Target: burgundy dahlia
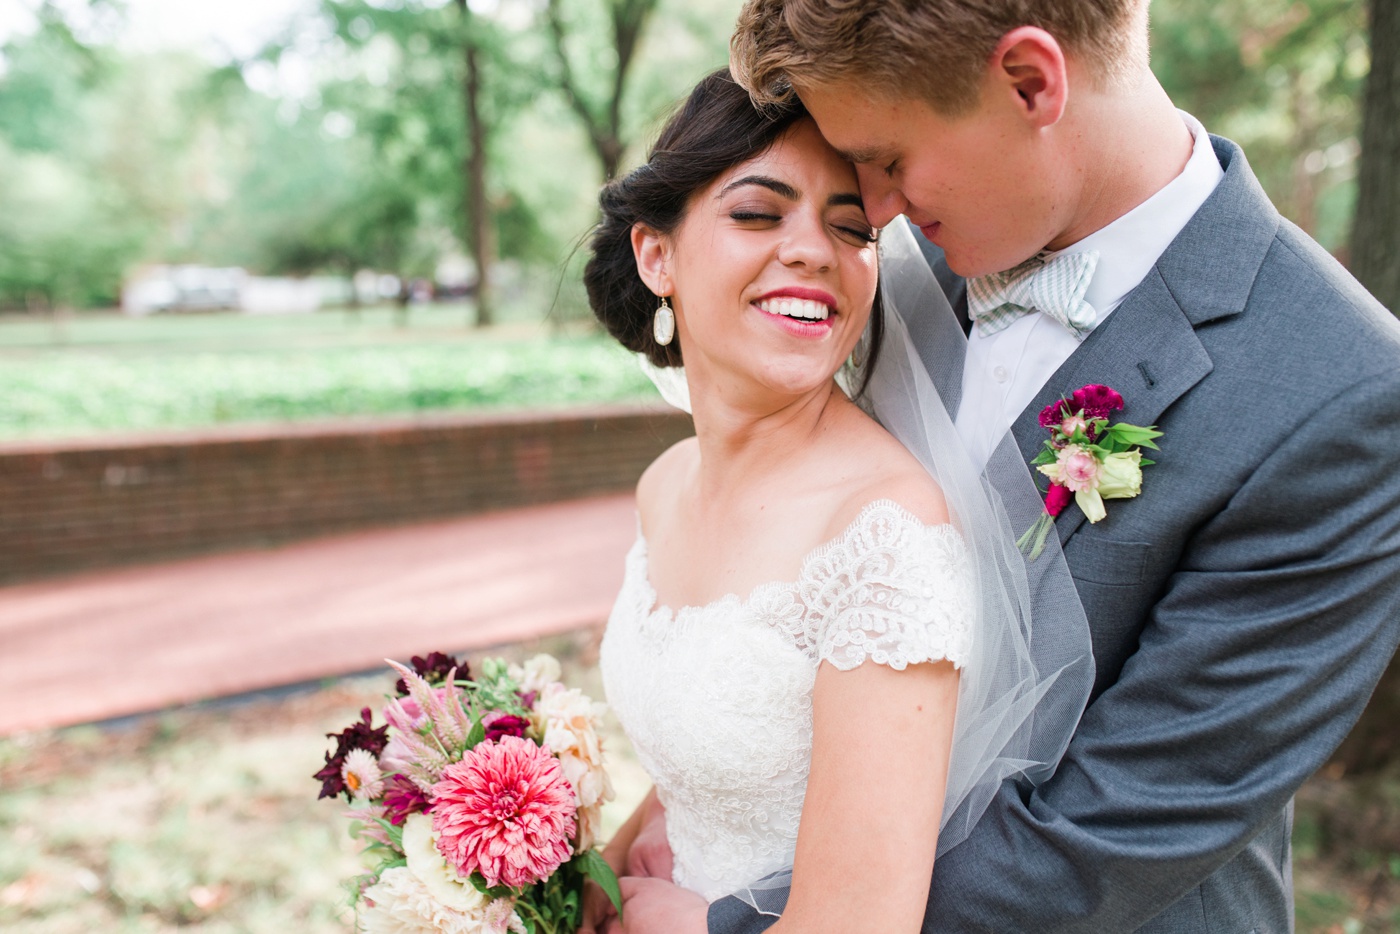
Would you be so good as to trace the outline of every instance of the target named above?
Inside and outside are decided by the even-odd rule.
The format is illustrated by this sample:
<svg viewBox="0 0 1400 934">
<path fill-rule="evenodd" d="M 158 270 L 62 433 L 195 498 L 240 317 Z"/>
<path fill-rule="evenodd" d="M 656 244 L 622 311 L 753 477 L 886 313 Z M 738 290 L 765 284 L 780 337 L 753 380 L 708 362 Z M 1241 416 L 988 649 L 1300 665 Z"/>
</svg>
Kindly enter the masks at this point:
<svg viewBox="0 0 1400 934">
<path fill-rule="evenodd" d="M 459 661 L 449 655 L 439 652 L 432 652 L 427 657 L 413 656 L 410 665 L 417 674 L 433 685 L 441 685 L 454 668 L 457 670 L 456 678 L 460 680 L 471 680 L 467 661 Z M 405 681 L 401 677 L 394 686 L 399 696 L 403 697 L 408 696 L 409 692 Z"/>
<path fill-rule="evenodd" d="M 429 808 L 428 798 L 421 788 L 401 774 L 395 773 L 385 781 L 385 789 L 382 800 L 385 818 L 395 826 L 401 826 L 410 814 L 427 812 Z"/>
<path fill-rule="evenodd" d="M 495 741 L 504 736 L 524 737 L 526 731 L 531 725 L 530 721 L 522 717 L 508 714 L 501 714 L 487 720 L 485 724 L 485 741 Z"/>
<path fill-rule="evenodd" d="M 322 789 L 317 799 L 333 797 L 343 793 L 350 799 L 351 795 L 345 785 L 342 773 L 347 755 L 353 749 L 364 749 L 376 757 L 381 755 L 388 743 L 387 726 L 373 727 L 371 709 L 366 707 L 361 710 L 361 720 L 340 733 L 328 733 L 326 737 L 335 739 L 337 743 L 335 751 L 325 755 L 326 765 L 311 777 L 322 781 Z"/>
</svg>

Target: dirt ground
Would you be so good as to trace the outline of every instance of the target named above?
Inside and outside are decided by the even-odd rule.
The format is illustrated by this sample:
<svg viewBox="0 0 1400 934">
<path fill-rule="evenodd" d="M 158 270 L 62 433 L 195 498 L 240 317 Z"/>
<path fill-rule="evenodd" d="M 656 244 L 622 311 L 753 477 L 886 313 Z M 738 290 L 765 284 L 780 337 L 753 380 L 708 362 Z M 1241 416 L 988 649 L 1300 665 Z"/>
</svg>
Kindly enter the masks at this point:
<svg viewBox="0 0 1400 934">
<path fill-rule="evenodd" d="M 310 687 L 173 710 L 100 726 L 22 734 L 0 741 L 0 911 L 0 929 L 13 934 L 70 934 L 189 931 L 252 934 L 347 934 L 353 922 L 343 881 L 362 870 L 338 803 L 315 800 L 319 785 L 311 778 L 328 746 L 323 734 L 348 726 L 363 705 L 378 706 L 393 680 L 387 674 L 337 680 Z M 1299 794 L 1296 873 L 1298 930 L 1304 934 L 1371 934 L 1400 931 L 1400 853 L 1395 834 L 1400 780 L 1373 781 L 1364 793 L 1344 777 L 1318 777 Z M 568 681 L 601 698 L 596 662 L 597 631 L 587 630 L 483 652 L 519 660 L 544 649 L 562 658 Z M 618 797 L 607 809 L 608 832 L 620 824 L 649 786 L 615 722 L 605 738 Z"/>
</svg>

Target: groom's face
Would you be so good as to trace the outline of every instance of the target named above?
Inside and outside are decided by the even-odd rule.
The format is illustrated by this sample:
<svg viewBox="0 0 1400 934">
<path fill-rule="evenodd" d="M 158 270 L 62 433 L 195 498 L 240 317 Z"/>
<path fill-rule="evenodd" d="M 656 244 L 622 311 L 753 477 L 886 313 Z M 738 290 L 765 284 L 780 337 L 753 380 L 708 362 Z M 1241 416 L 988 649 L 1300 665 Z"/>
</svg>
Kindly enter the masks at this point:
<svg viewBox="0 0 1400 934">
<path fill-rule="evenodd" d="M 950 267 L 964 277 L 1002 271 L 1024 261 L 1055 239 L 1064 207 L 1055 197 L 1054 159 L 1016 111 L 990 94 L 969 113 L 948 118 L 920 99 L 880 97 L 833 85 L 801 89 L 800 96 L 827 141 L 855 164 L 864 206 L 872 225 L 882 227 L 903 213 L 945 252 Z"/>
</svg>

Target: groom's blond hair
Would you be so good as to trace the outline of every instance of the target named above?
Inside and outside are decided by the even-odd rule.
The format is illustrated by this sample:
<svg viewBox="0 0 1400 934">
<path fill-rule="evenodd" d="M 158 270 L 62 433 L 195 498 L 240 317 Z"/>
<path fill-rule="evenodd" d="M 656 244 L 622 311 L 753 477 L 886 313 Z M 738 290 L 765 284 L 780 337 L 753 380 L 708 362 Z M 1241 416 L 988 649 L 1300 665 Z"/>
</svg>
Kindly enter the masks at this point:
<svg viewBox="0 0 1400 934">
<path fill-rule="evenodd" d="M 1147 0 L 746 0 L 731 41 L 731 72 L 761 104 L 790 99 L 795 89 L 854 80 L 871 92 L 894 97 L 920 97 L 946 116 L 961 114 L 975 105 L 989 58 L 1004 35 L 1019 26 L 1041 27 L 1086 66 L 1092 80 L 1101 85 L 1124 84 L 1147 68 Z"/>
</svg>

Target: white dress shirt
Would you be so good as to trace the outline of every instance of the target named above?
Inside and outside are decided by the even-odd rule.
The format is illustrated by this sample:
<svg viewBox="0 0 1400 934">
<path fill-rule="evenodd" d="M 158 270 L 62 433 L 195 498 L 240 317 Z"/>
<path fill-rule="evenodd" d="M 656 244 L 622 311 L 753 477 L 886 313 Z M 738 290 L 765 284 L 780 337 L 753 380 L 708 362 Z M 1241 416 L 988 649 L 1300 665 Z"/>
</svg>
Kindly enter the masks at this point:
<svg viewBox="0 0 1400 934">
<path fill-rule="evenodd" d="M 1071 332 L 1050 317 L 1038 312 L 1026 315 L 995 334 L 983 337 L 975 326 L 969 337 L 963 376 L 962 400 L 954 425 L 977 464 L 985 463 L 992 449 L 1055 372 L 1080 345 Z M 1193 151 L 1181 173 L 1150 198 L 1104 227 L 1059 252 L 1067 254 L 1095 250 L 1101 255 L 1084 299 L 1097 311 L 1097 326 L 1103 322 L 1144 278 L 1224 176 L 1203 125 L 1192 116 L 1179 110 L 1193 137 Z"/>
</svg>

